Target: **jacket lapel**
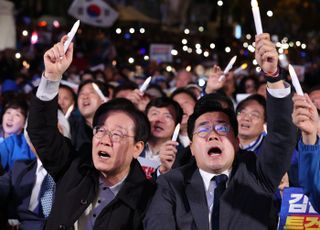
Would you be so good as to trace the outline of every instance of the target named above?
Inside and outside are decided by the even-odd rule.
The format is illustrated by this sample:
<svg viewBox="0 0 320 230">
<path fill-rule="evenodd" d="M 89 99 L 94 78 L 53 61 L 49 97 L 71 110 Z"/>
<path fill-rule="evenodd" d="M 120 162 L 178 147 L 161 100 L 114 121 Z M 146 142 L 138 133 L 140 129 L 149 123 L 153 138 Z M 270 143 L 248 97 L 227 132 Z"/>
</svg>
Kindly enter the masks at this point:
<svg viewBox="0 0 320 230">
<path fill-rule="evenodd" d="M 189 181 L 187 181 L 186 190 L 186 195 L 189 202 L 191 211 L 198 229 L 208 229 L 209 225 L 208 214 L 209 216 L 205 192 L 204 184 L 198 169 L 196 169 L 192 175 Z"/>
</svg>

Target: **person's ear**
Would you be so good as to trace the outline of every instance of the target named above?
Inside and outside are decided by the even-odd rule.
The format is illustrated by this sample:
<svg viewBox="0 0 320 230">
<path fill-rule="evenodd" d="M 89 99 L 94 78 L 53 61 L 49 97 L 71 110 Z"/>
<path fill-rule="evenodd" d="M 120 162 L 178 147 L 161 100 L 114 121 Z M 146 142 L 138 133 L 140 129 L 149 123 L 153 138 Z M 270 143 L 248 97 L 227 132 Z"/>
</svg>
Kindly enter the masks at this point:
<svg viewBox="0 0 320 230">
<path fill-rule="evenodd" d="M 133 156 L 136 160 L 137 159 L 143 150 L 144 148 L 144 143 L 143 141 L 140 141 L 136 142 L 134 147 Z"/>
</svg>

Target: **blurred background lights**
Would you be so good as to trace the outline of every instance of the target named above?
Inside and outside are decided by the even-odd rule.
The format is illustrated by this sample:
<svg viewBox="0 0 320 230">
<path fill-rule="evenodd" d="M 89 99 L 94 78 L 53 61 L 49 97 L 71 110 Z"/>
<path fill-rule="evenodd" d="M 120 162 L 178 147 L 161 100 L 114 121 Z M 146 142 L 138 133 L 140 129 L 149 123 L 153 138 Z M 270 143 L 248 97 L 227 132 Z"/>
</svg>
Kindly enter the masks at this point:
<svg viewBox="0 0 320 230">
<path fill-rule="evenodd" d="M 29 34 L 27 30 L 23 30 L 22 33 L 22 35 L 26 37 L 27 35 L 28 37 L 28 33 Z"/>
<path fill-rule="evenodd" d="M 129 31 L 131 34 L 135 33 L 135 29 L 134 28 L 130 28 Z"/>
<path fill-rule="evenodd" d="M 117 28 L 116 31 L 117 34 L 121 34 L 122 30 L 119 28 Z"/>
<path fill-rule="evenodd" d="M 204 31 L 204 27 L 203 26 L 199 26 L 201 27 L 198 27 L 199 32 L 203 32 Z"/>
<path fill-rule="evenodd" d="M 304 44 L 301 44 L 301 48 L 304 49 L 308 48 L 307 47 L 306 44 L 302 43 Z"/>
<path fill-rule="evenodd" d="M 270 10 L 267 11 L 267 16 L 270 17 L 272 17 L 273 16 L 273 12 Z"/>
<path fill-rule="evenodd" d="M 60 26 L 60 22 L 58 20 L 54 20 L 53 22 L 53 26 L 56 28 L 59 28 Z"/>
<path fill-rule="evenodd" d="M 209 56 L 209 52 L 207 51 L 206 51 L 203 53 L 204 57 L 208 57 Z"/>
<path fill-rule="evenodd" d="M 148 61 L 149 60 L 149 56 L 147 55 L 145 55 L 144 58 L 145 61 Z"/>
<path fill-rule="evenodd" d="M 223 1 L 222 0 L 218 0 L 217 3 L 217 5 L 221 7 L 222 5 L 223 7 Z"/>
<path fill-rule="evenodd" d="M 185 44 L 183 45 L 187 44 L 187 39 L 182 39 L 181 43 L 182 41 L 182 44 Z"/>
<path fill-rule="evenodd" d="M 144 34 L 145 33 L 145 29 L 144 28 L 140 28 L 140 30 L 139 30 L 141 34 Z"/>
<path fill-rule="evenodd" d="M 128 60 L 128 61 L 130 64 L 134 63 L 134 58 L 130 57 Z"/>
<path fill-rule="evenodd" d="M 172 49 L 171 52 L 172 55 L 174 56 L 178 55 L 178 51 L 174 49 Z"/>
<path fill-rule="evenodd" d="M 252 65 L 257 65 L 258 64 L 255 58 L 252 62 L 254 64 Z"/>
<path fill-rule="evenodd" d="M 34 31 L 33 33 L 32 31 L 31 40 L 31 44 L 36 44 L 38 41 L 38 33 Z"/>
<path fill-rule="evenodd" d="M 215 44 L 213 43 L 211 43 L 210 46 L 211 49 L 215 49 Z"/>
<path fill-rule="evenodd" d="M 190 72 L 191 70 L 191 66 L 189 64 L 186 68 L 186 71 Z"/>
<path fill-rule="evenodd" d="M 184 31 L 185 34 L 189 34 L 190 32 L 190 30 L 186 28 Z"/>
<path fill-rule="evenodd" d="M 15 52 L 15 57 L 16 59 L 20 59 L 21 57 L 21 55 L 18 51 L 16 54 Z"/>
<path fill-rule="evenodd" d="M 225 52 L 227 53 L 231 52 L 231 48 L 227 46 L 226 48 L 225 46 Z"/>
</svg>

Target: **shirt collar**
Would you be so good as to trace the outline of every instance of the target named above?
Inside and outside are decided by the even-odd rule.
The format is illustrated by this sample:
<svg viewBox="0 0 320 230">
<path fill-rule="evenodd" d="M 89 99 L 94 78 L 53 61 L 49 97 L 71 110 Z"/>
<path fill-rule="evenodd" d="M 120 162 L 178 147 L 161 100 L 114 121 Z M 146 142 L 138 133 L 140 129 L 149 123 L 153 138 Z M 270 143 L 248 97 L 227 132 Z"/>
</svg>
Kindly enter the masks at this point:
<svg viewBox="0 0 320 230">
<path fill-rule="evenodd" d="M 120 190 L 122 185 L 124 181 L 127 177 L 126 175 L 121 181 L 120 181 L 116 184 L 110 187 L 106 186 L 105 186 L 104 182 L 102 178 L 102 176 L 100 176 L 99 179 L 99 188 L 101 189 L 105 188 L 103 187 L 108 187 L 114 195 L 115 196 L 117 195 Z"/>
<path fill-rule="evenodd" d="M 226 170 L 219 174 L 210 173 L 205 171 L 201 169 L 199 169 L 200 174 L 203 180 L 206 192 L 207 191 L 208 191 L 210 184 L 211 181 L 214 176 L 224 174 L 229 178 L 231 170 L 230 168 L 230 170 Z"/>
</svg>

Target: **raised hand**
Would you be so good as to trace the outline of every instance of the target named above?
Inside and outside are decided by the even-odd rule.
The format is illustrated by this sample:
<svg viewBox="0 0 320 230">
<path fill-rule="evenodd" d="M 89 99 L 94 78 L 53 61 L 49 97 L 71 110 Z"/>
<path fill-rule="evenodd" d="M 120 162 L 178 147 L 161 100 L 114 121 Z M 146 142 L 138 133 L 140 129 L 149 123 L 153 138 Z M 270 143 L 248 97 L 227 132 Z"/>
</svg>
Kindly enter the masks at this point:
<svg viewBox="0 0 320 230">
<path fill-rule="evenodd" d="M 311 100 L 307 94 L 303 96 L 298 96 L 300 95 L 295 94 L 293 98 L 294 108 L 292 115 L 292 118 L 293 122 L 301 131 L 304 144 L 315 144 L 317 137 L 317 130 L 319 119 L 319 118 L 316 107 L 313 104 Z"/>
<path fill-rule="evenodd" d="M 223 80 L 219 81 L 220 76 L 224 73 L 223 72 L 219 66 L 215 65 L 214 65 L 213 69 L 210 72 L 207 83 L 205 91 L 207 94 L 216 92 L 218 90 L 222 88 L 225 82 L 226 78 L 227 77 L 225 77 L 221 79 Z"/>
<path fill-rule="evenodd" d="M 160 158 L 160 162 L 161 162 L 159 170 L 161 174 L 165 173 L 171 170 L 173 164 L 175 160 L 177 152 L 177 148 L 178 142 L 169 140 L 170 141 L 165 142 L 160 148 L 159 154 Z"/>
<path fill-rule="evenodd" d="M 72 61 L 73 51 L 73 43 L 71 43 L 67 50 L 65 54 L 64 53 L 64 49 L 63 45 L 65 41 L 66 41 L 68 37 L 66 35 L 61 38 L 60 42 L 56 43 L 53 47 L 45 52 L 44 57 L 44 66 L 45 64 L 44 76 L 49 80 L 51 80 L 56 81 L 61 79 L 62 75 L 67 69 L 70 65 Z"/>
<path fill-rule="evenodd" d="M 278 54 L 275 45 L 271 42 L 269 33 L 264 33 L 262 34 L 256 35 L 255 40 L 255 45 L 256 49 L 255 53 L 255 57 L 259 65 L 266 74 L 270 76 L 274 76 L 277 72 L 278 64 Z"/>
</svg>

